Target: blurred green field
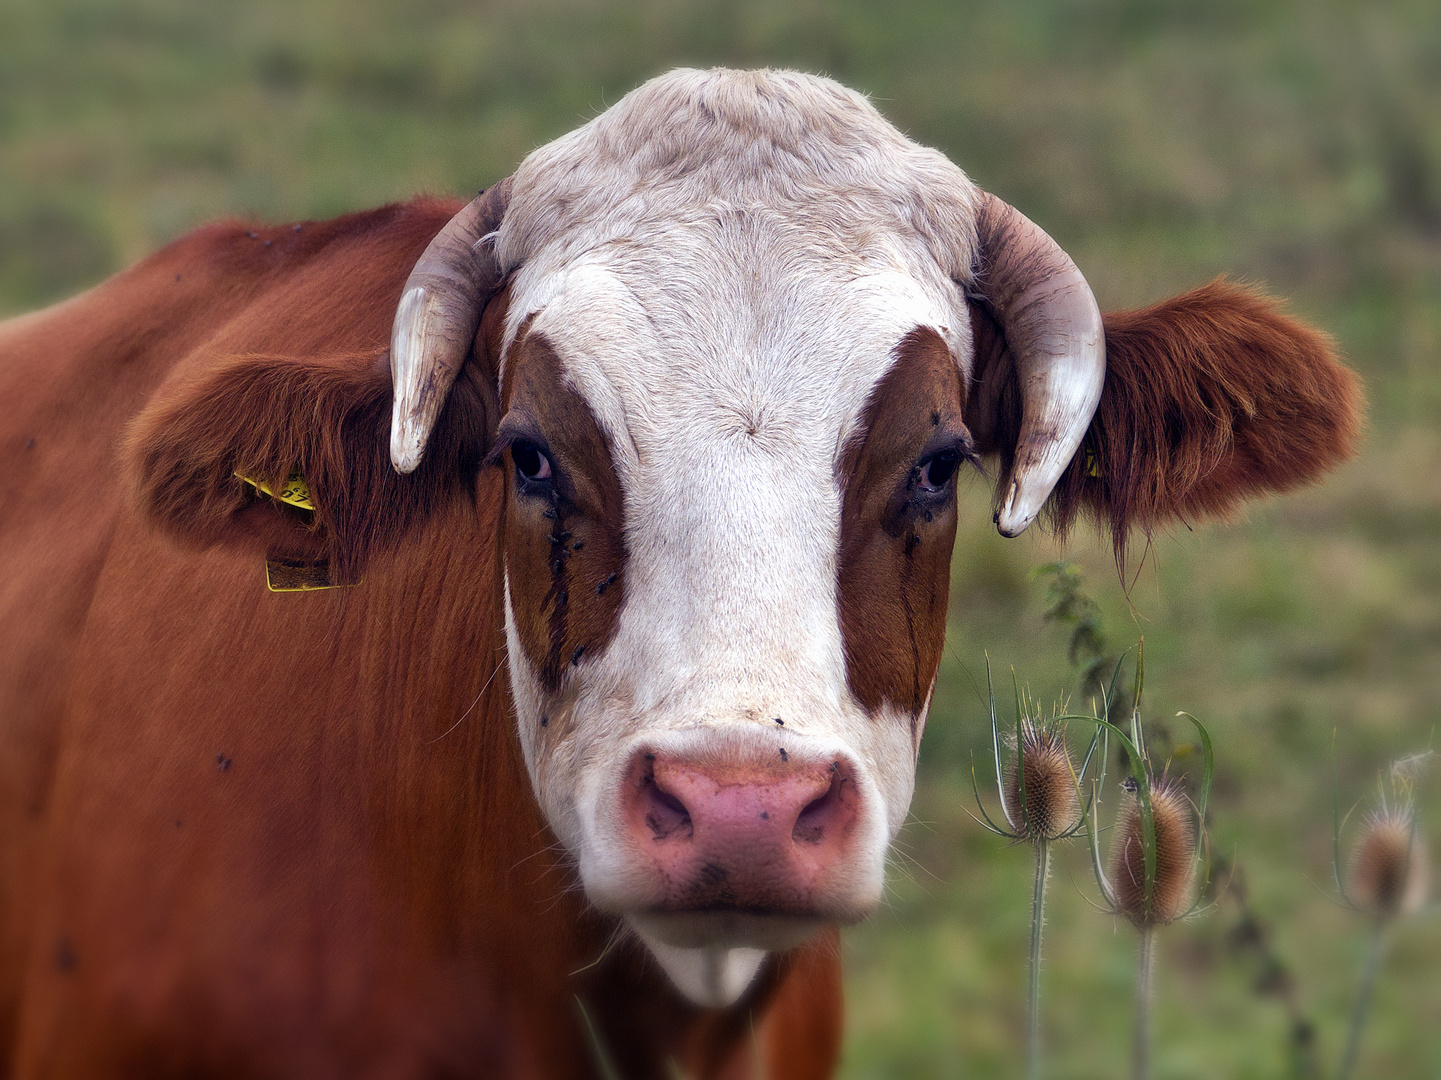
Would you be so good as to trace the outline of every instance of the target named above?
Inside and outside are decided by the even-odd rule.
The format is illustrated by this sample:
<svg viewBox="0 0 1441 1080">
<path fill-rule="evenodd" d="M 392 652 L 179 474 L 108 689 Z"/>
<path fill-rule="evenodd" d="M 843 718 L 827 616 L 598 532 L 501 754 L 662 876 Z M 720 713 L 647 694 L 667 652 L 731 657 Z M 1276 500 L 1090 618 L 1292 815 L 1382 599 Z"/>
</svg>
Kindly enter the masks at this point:
<svg viewBox="0 0 1441 1080">
<path fill-rule="evenodd" d="M 1021 1071 L 1030 852 L 1005 846 L 968 817 L 970 755 L 985 748 L 984 652 L 1003 673 L 1013 665 L 1042 702 L 1075 690 L 1061 627 L 1043 623 L 1044 588 L 1031 571 L 1063 554 L 1084 568 L 1114 644 L 1146 637 L 1148 714 L 1191 710 L 1211 727 L 1218 757 L 1212 835 L 1292 981 L 1290 1006 L 1265 968 L 1233 888 L 1208 917 L 1163 933 L 1156 1014 L 1157 1078 L 1332 1075 L 1365 939 L 1361 921 L 1329 901 L 1332 730 L 1346 799 L 1369 795 L 1385 762 L 1431 743 L 1441 704 L 1441 17 L 1434 2 L 1081 2 L 645 0 L 623 5 L 590 0 L 208 0 L 0 0 L 0 316 L 42 305 L 91 284 L 201 221 L 226 214 L 278 219 L 325 216 L 423 192 L 467 193 L 508 173 L 527 150 L 591 117 L 644 78 L 677 64 L 779 65 L 823 72 L 865 91 L 910 136 L 936 147 L 1049 230 L 1076 257 L 1105 309 L 1141 305 L 1227 272 L 1291 298 L 1293 311 L 1329 330 L 1369 385 L 1371 428 L 1364 454 L 1321 488 L 1257 506 L 1243 523 L 1181 527 L 1132 554 L 1136 583 L 1123 592 L 1106 543 L 1082 528 L 1064 545 L 1037 530 L 1007 542 L 991 528 L 984 482 L 972 482 L 954 561 L 951 635 L 925 743 L 912 821 L 901 836 L 887 908 L 848 936 L 847 1078 L 1008 1077 Z M 1099 911 L 1082 851 L 1066 850 L 1052 880 L 1046 968 L 1046 1028 L 1054 1077 L 1121 1076 L 1128 1060 L 1134 933 Z M 1441 1077 L 1441 921 L 1434 914 L 1396 927 L 1360 1063 L 1362 1076 Z M 1313 1024 L 1319 1073 L 1291 1063 L 1293 1018 Z M 1441 833 L 1441 767 L 1423 787 L 1427 826 Z"/>
</svg>

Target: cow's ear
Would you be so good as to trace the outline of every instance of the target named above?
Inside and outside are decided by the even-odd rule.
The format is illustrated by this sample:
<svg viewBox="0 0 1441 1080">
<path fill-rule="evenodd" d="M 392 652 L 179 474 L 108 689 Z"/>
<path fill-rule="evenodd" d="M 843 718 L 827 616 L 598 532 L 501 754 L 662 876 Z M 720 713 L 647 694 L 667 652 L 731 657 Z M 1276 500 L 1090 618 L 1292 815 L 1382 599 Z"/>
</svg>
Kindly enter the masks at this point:
<svg viewBox="0 0 1441 1080">
<path fill-rule="evenodd" d="M 1046 510 L 1053 525 L 1064 532 L 1084 510 L 1109 530 L 1119 555 L 1133 527 L 1147 532 L 1171 522 L 1231 515 L 1246 498 L 1288 490 L 1316 479 L 1353 454 L 1362 424 L 1363 398 L 1357 377 L 1338 361 L 1331 340 L 1283 314 L 1277 303 L 1249 289 L 1220 280 L 1145 309 L 1104 315 L 1107 370 L 1099 407 L 1079 451 L 1052 493 Z M 1009 354 L 998 328 L 979 304 L 970 306 L 976 354 L 966 419 L 981 452 L 999 454 L 1008 476 L 1019 424 L 1020 404 Z"/>
<path fill-rule="evenodd" d="M 335 581 L 357 581 L 370 553 L 393 542 L 448 499 L 474 496 L 478 472 L 498 424 L 495 353 L 503 327 L 504 299 L 499 297 L 488 308 L 473 349 L 448 399 L 422 465 L 409 475 L 398 475 L 388 458 L 392 392 L 388 352 L 382 350 L 366 355 L 304 356 L 245 355 L 207 361 L 167 384 L 129 427 L 122 451 L 127 476 L 142 512 L 175 538 L 196 545 L 238 545 L 278 557 L 329 560 Z M 280 493 L 292 471 L 303 476 L 313 509 L 289 505 L 259 489 Z"/>
</svg>

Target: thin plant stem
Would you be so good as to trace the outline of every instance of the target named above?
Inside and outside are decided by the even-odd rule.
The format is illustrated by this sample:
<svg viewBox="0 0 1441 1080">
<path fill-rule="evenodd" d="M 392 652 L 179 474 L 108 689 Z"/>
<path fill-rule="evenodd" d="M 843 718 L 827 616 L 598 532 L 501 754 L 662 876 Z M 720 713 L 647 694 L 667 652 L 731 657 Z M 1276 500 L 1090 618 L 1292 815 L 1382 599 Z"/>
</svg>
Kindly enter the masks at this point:
<svg viewBox="0 0 1441 1080">
<path fill-rule="evenodd" d="M 1154 926 L 1146 925 L 1139 928 L 1140 942 L 1137 975 L 1135 1036 L 1133 1050 L 1133 1080 L 1146 1080 L 1149 1075 L 1150 1055 L 1150 1010 L 1154 961 Z"/>
<path fill-rule="evenodd" d="M 574 999 L 587 1033 L 598 1071 L 604 1080 L 620 1080 L 620 1076 L 607 1051 L 594 1024 L 578 993 Z"/>
<path fill-rule="evenodd" d="M 1363 967 L 1356 1000 L 1351 1015 L 1344 1055 L 1338 1073 L 1338 1080 L 1346 1080 L 1350 1076 L 1359 1052 L 1360 1043 L 1384 949 L 1384 935 L 1386 924 L 1384 917 L 1379 917 L 1374 921 L 1372 932 Z"/>
<path fill-rule="evenodd" d="M 1029 1002 L 1026 1080 L 1038 1080 L 1040 1073 L 1041 1050 L 1040 1041 L 1040 974 L 1045 895 L 1049 871 L 1050 845 L 1045 838 L 1035 841 L 1036 861 L 1033 897 L 1029 981 Z"/>
</svg>

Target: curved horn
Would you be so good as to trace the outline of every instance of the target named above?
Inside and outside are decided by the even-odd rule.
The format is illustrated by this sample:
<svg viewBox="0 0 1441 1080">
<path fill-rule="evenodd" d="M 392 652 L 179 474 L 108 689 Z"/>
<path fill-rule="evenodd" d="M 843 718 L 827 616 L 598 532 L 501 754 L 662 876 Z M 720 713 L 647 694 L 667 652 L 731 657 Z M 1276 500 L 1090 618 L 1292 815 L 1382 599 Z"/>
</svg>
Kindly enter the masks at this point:
<svg viewBox="0 0 1441 1080">
<path fill-rule="evenodd" d="M 1052 238 L 1013 207 L 983 192 L 976 222 L 981 270 L 974 285 L 993 310 L 1013 356 L 1022 399 L 1022 420 L 1010 482 L 995 520 L 1000 533 L 1008 537 L 1017 536 L 1033 521 L 1077 451 L 1099 403 L 1106 370 L 1102 319 L 1095 298 L 1077 266 Z"/>
<path fill-rule="evenodd" d="M 398 307 L 390 339 L 393 398 L 390 457 L 399 473 L 409 473 L 418 466 L 434 423 L 473 343 L 483 309 L 500 284 L 502 273 L 494 253 L 494 235 L 508 206 L 512 182 L 508 177 L 479 194 L 436 235 L 408 277 Z"/>
</svg>

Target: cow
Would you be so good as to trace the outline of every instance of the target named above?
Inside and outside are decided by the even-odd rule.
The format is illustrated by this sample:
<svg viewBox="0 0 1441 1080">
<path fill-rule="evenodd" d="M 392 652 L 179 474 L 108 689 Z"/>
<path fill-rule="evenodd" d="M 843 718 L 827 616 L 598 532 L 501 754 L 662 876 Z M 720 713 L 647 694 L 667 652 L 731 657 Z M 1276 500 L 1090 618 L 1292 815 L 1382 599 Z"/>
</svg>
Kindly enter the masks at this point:
<svg viewBox="0 0 1441 1080">
<path fill-rule="evenodd" d="M 0 1036 L 13 1077 L 827 1077 L 837 1065 L 842 1025 L 837 928 L 866 917 L 882 894 L 886 849 L 905 816 L 945 631 L 958 476 L 983 465 L 995 479 L 999 532 L 1093 517 L 1112 537 L 1230 513 L 1244 499 L 1309 483 L 1354 452 L 1361 394 L 1329 341 L 1254 291 L 1219 281 L 1150 307 L 1103 317 L 1077 266 L 1041 229 L 834 81 L 783 71 L 680 70 L 648 82 L 466 204 L 424 198 L 327 221 L 203 226 L 79 297 L 0 325 L 0 438 L 5 460 L 0 566 Z"/>
</svg>

